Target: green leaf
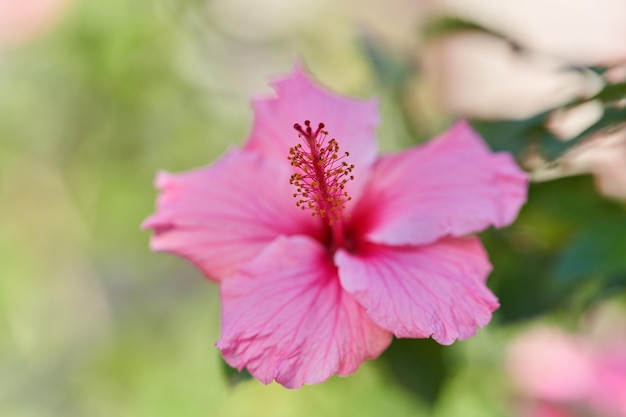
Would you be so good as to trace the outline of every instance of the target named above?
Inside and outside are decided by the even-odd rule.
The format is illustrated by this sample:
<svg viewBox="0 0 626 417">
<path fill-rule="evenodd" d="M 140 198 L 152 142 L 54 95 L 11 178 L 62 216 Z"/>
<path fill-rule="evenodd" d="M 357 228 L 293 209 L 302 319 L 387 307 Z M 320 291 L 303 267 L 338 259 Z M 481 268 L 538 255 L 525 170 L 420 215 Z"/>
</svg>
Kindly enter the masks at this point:
<svg viewBox="0 0 626 417">
<path fill-rule="evenodd" d="M 580 176 L 561 179 L 544 183 L 531 183 L 528 202 L 513 226 L 500 230 L 489 230 L 480 234 L 493 265 L 493 271 L 487 282 L 489 286 L 499 298 L 501 306 L 496 315 L 500 323 L 507 323 L 528 319 L 561 307 L 584 303 L 577 302 L 582 295 L 585 300 L 598 299 L 606 295 L 607 288 L 615 288 L 620 285 L 619 275 L 626 260 L 626 240 L 618 242 L 626 227 L 626 218 L 623 207 L 598 195 L 591 176 Z M 578 249 L 580 239 L 591 240 L 586 246 L 597 246 L 588 250 Z M 597 279 L 597 285 L 591 286 L 586 284 Z M 569 262 L 565 265 L 558 265 L 562 262 Z"/>
<path fill-rule="evenodd" d="M 591 279 L 595 277 L 622 276 L 626 275 L 626 239 L 624 239 L 626 227 L 626 216 L 614 218 L 602 218 L 582 230 L 564 250 L 556 260 L 554 271 L 555 283 L 564 285 L 574 284 L 586 279 Z"/>
<path fill-rule="evenodd" d="M 531 147 L 549 161 L 555 160 L 567 151 L 585 141 L 592 135 L 612 128 L 622 124 L 626 121 L 626 108 L 620 108 L 610 105 L 618 100 L 626 98 L 626 83 L 610 84 L 593 97 L 569 103 L 565 108 L 570 108 L 588 101 L 598 99 L 608 104 L 604 111 L 602 118 L 586 129 L 577 136 L 567 141 L 559 140 L 545 127 L 550 112 L 545 112 L 530 118 L 522 120 L 501 120 L 497 121 L 471 120 L 473 126 L 487 142 L 493 150 L 511 152 L 519 161 Z"/>
<path fill-rule="evenodd" d="M 220 357 L 222 371 L 226 379 L 229 386 L 233 387 L 238 385 L 243 382 L 254 379 L 246 369 L 239 371 L 229 365 Z"/>
<path fill-rule="evenodd" d="M 452 33 L 466 31 L 478 31 L 490 34 L 503 39 L 507 38 L 504 35 L 473 22 L 455 17 L 446 16 L 441 18 L 430 21 L 425 24 L 422 31 L 422 35 L 424 39 L 429 40 Z"/>
<path fill-rule="evenodd" d="M 381 84 L 392 89 L 397 88 L 405 83 L 412 70 L 409 64 L 398 57 L 392 55 L 389 50 L 385 49 L 380 45 L 370 36 L 363 36 L 359 41 L 361 47 L 366 57 L 369 61 Z"/>
<path fill-rule="evenodd" d="M 612 127 L 625 122 L 626 120 L 626 108 L 607 107 L 604 112 L 603 117 L 576 137 L 564 143 L 570 147 L 577 144 L 592 134 Z"/>
<path fill-rule="evenodd" d="M 580 104 L 591 101 L 596 100 L 600 100 L 605 103 L 610 104 L 622 99 L 626 98 L 626 83 L 611 83 L 613 84 L 608 84 L 599 92 L 595 95 L 591 97 L 582 99 L 578 99 L 569 103 L 564 107 L 569 108 L 574 107 Z"/>
<path fill-rule="evenodd" d="M 449 372 L 444 359 L 444 353 L 445 347 L 430 339 L 394 339 L 393 343 L 383 354 L 378 361 L 385 366 L 393 379 L 406 390 L 420 398 L 427 404 L 434 405 L 448 376 Z"/>
<path fill-rule="evenodd" d="M 601 91 L 595 96 L 591 99 L 599 99 L 606 103 L 610 103 L 622 99 L 626 98 L 626 83 L 615 83 L 613 84 L 609 84 Z"/>
<path fill-rule="evenodd" d="M 496 151 L 508 151 L 520 158 L 530 144 L 546 139 L 546 137 L 549 133 L 544 126 L 549 113 L 542 113 L 531 118 L 522 120 L 511 120 L 489 121 L 474 119 L 470 121 L 475 130 L 484 138 L 492 149 Z"/>
</svg>

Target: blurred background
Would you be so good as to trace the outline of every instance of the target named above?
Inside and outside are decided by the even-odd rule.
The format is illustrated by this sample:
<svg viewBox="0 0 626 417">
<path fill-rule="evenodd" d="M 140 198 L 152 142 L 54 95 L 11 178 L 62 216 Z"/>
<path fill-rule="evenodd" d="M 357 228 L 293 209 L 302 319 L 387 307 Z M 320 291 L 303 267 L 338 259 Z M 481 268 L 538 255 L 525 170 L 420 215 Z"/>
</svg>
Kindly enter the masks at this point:
<svg viewBox="0 0 626 417">
<path fill-rule="evenodd" d="M 590 13 L 583 0 L 574 0 L 565 12 L 560 1 L 485 9 L 485 1 L 265 0 L 0 0 L 0 415 L 4 417 L 283 416 L 626 416 L 626 110 L 625 6 L 620 1 L 600 0 Z M 491 324 L 472 339 L 445 348 L 429 340 L 398 340 L 377 360 L 365 363 L 356 374 L 292 392 L 277 385 L 266 386 L 226 368 L 214 346 L 220 332 L 217 287 L 180 259 L 148 251 L 148 233 L 139 230 L 140 223 L 153 211 L 155 196 L 152 181 L 157 170 L 179 171 L 207 164 L 246 139 L 252 119 L 250 98 L 269 92 L 268 80 L 289 70 L 299 58 L 319 81 L 335 91 L 364 98 L 376 95 L 381 98 L 382 124 L 378 132 L 383 152 L 403 149 L 432 137 L 457 117 L 469 117 L 494 149 L 511 151 L 534 178 L 528 202 L 514 226 L 482 235 L 495 269 L 488 283 L 502 303 Z"/>
</svg>

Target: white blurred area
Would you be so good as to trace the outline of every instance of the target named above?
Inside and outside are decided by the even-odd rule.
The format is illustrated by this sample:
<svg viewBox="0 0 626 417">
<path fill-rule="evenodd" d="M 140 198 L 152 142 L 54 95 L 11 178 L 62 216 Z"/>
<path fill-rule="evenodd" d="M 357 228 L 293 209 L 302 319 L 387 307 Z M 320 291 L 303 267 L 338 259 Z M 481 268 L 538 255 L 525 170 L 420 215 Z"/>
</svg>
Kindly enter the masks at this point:
<svg viewBox="0 0 626 417">
<path fill-rule="evenodd" d="M 626 60 L 626 44 L 622 41 L 626 36 L 626 27 L 623 23 L 626 16 L 626 4 L 621 0 L 597 0 L 592 2 L 585 0 L 529 0 L 522 2 L 504 2 L 496 0 L 424 0 L 426 12 L 432 14 L 445 14 L 460 17 L 476 23 L 503 35 L 527 50 L 552 57 L 566 63 L 580 65 L 614 66 Z"/>
<path fill-rule="evenodd" d="M 577 98 L 587 98 L 597 93 L 603 86 L 602 79 L 593 73 L 566 69 L 566 65 L 553 57 L 517 50 L 506 40 L 480 32 L 459 32 L 435 40 L 426 46 L 424 64 L 425 75 L 429 87 L 433 89 L 435 98 L 446 111 L 459 116 L 491 120 L 506 119 L 525 119 L 547 110 L 557 107 Z"/>
<path fill-rule="evenodd" d="M 214 16 L 217 29 L 228 35 L 254 43 L 261 43 L 289 36 L 296 32 L 309 29 L 323 23 L 326 18 L 325 14 L 329 11 L 329 6 L 333 3 L 328 0 L 263 0 L 252 2 L 245 0 L 213 0 L 207 2 L 207 10 Z"/>
</svg>

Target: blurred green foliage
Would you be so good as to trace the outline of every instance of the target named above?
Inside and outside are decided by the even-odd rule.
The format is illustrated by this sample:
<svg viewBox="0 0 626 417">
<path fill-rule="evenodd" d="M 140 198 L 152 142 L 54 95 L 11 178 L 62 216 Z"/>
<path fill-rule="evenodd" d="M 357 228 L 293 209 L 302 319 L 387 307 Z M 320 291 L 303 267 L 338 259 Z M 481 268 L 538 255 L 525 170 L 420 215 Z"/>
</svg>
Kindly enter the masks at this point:
<svg viewBox="0 0 626 417">
<path fill-rule="evenodd" d="M 484 234 L 484 241 L 495 269 L 490 279 L 490 286 L 500 298 L 501 307 L 497 314 L 501 321 L 507 322 L 525 319 L 559 309 L 564 309 L 574 314 L 574 320 L 591 302 L 597 302 L 617 290 L 612 278 L 623 277 L 626 270 L 623 234 L 620 229 L 626 225 L 623 206 L 600 197 L 596 192 L 590 177 L 573 177 L 545 183 L 533 184 L 530 189 L 528 202 L 514 226 L 500 231 L 491 230 Z M 583 305 L 578 305 L 580 296 L 590 281 L 596 286 L 591 298 Z M 622 279 L 621 285 L 626 287 L 626 280 Z"/>
</svg>

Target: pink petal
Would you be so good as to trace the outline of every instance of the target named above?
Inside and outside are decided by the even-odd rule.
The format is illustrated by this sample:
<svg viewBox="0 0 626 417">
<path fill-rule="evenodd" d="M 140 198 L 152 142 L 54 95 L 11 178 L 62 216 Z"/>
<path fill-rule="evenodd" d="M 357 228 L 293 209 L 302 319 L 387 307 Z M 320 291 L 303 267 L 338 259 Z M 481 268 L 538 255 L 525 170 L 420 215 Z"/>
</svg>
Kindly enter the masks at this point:
<svg viewBox="0 0 626 417">
<path fill-rule="evenodd" d="M 596 409 L 602 412 L 600 415 L 607 415 L 626 416 L 626 357 L 623 348 L 619 351 L 607 354 L 610 356 L 600 357 L 598 361 L 597 377 L 597 381 L 594 392 L 590 401 Z"/>
<path fill-rule="evenodd" d="M 289 182 L 290 172 L 289 167 L 278 164 L 255 153 L 232 150 L 219 161 L 211 166 L 179 174 L 159 173 L 156 183 L 161 192 L 157 204 L 157 211 L 143 223 L 142 227 L 155 230 L 151 243 L 152 250 L 170 252 L 192 261 L 210 278 L 218 280 L 232 273 L 236 267 L 251 260 L 260 250 L 280 235 L 310 234 L 317 237 L 321 233 L 320 226 L 308 213 L 304 213 L 296 207 Z"/>
<path fill-rule="evenodd" d="M 528 396 L 555 402 L 570 402 L 583 401 L 594 387 L 594 376 L 593 361 L 588 348 L 583 340 L 566 333 L 558 327 L 546 326 L 540 326 L 524 332 L 515 338 L 508 349 L 506 361 L 508 370 L 516 385 L 522 392 Z"/>
<path fill-rule="evenodd" d="M 363 361 L 378 356 L 390 343 L 391 335 L 374 324 L 351 295 L 342 290 L 337 276 L 337 272 L 326 251 L 319 243 L 307 237 L 278 238 L 254 260 L 232 278 L 222 283 L 222 335 L 217 345 L 227 362 L 238 369 L 246 367 L 253 376 L 267 384 L 274 380 L 290 389 L 323 381 L 336 373 L 343 376 L 354 372 Z"/>
<path fill-rule="evenodd" d="M 529 417 L 579 417 L 574 411 L 570 409 L 573 407 L 568 407 L 567 405 L 550 403 L 551 402 L 541 402 L 537 401 L 529 405 L 527 410 L 521 415 Z"/>
<path fill-rule="evenodd" d="M 16 45 L 30 40 L 45 33 L 55 26 L 63 17 L 68 10 L 72 2 L 68 0 L 22 0 L 18 1 L 10 0 L 0 0 L 0 45 Z"/>
<path fill-rule="evenodd" d="M 476 333 L 476 326 L 484 326 L 490 321 L 493 311 L 499 306 L 496 298 L 485 285 L 485 280 L 491 268 L 485 252 L 477 238 L 448 238 L 431 245 L 420 247 L 394 247 L 365 244 L 355 255 L 342 250 L 337 252 L 335 260 L 338 265 L 341 284 L 345 290 L 354 295 L 375 323 L 399 337 L 423 338 L 432 336 L 440 344 L 450 344 L 456 339 L 467 339 Z"/>
<path fill-rule="evenodd" d="M 374 99 L 363 101 L 340 96 L 317 86 L 300 65 L 296 65 L 292 73 L 286 77 L 273 83 L 276 93 L 276 97 L 253 100 L 254 120 L 251 135 L 245 146 L 245 150 L 252 150 L 288 163 L 287 159 L 289 148 L 301 142 L 293 127 L 296 122 L 302 124 L 307 119 L 315 126 L 319 123 L 325 123 L 325 129 L 329 132 L 328 139 L 334 138 L 339 142 L 341 153 L 346 151 L 351 154 L 345 161 L 355 165 L 354 175 L 356 179 L 348 184 L 350 194 L 356 198 L 365 180 L 370 166 L 377 157 L 377 145 L 374 131 L 379 123 L 378 102 Z"/>
<path fill-rule="evenodd" d="M 353 222 L 360 235 L 372 242 L 396 245 L 431 243 L 444 236 L 461 236 L 480 231 L 491 225 L 502 227 L 513 222 L 526 199 L 528 176 L 519 169 L 510 155 L 505 153 L 493 154 L 465 121 L 460 121 L 439 137 L 429 143 L 408 151 L 380 158 L 374 167 L 370 183 L 366 185 L 362 200 L 357 202 L 357 209 L 353 216 Z"/>
</svg>

